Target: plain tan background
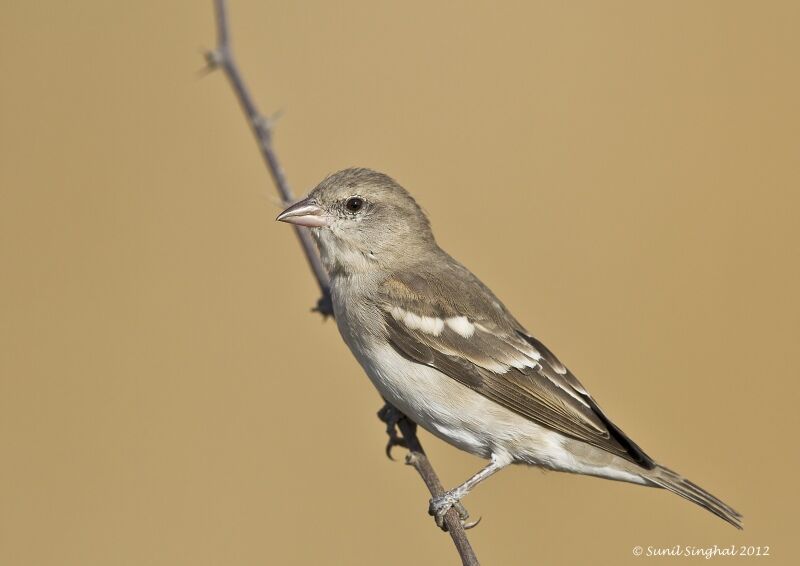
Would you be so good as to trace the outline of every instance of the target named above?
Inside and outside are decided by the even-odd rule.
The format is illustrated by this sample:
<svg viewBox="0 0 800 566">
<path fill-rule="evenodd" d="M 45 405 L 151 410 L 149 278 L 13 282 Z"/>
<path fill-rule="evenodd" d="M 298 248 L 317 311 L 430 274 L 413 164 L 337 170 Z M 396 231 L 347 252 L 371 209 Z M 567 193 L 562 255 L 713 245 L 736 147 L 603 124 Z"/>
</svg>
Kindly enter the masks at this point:
<svg viewBox="0 0 800 566">
<path fill-rule="evenodd" d="M 708 488 L 746 514 L 743 533 L 673 495 L 624 484 L 519 468 L 507 470 L 479 488 L 465 503 L 484 523 L 470 535 L 484 564 L 640 564 L 655 560 L 631 556 L 633 545 L 770 545 L 771 557 L 756 562 L 796 563 L 798 419 L 800 113 L 798 8 L 795 2 L 560 2 L 507 4 L 300 2 L 233 1 L 233 33 L 241 66 L 264 112 L 286 110 L 276 133 L 276 146 L 298 194 L 340 167 L 363 164 L 389 172 L 411 190 L 429 212 L 440 243 L 484 279 L 527 326 L 563 358 L 615 420 L 653 456 Z M 384 459 L 378 397 L 340 340 L 335 325 L 307 312 L 318 295 L 288 226 L 273 223 L 278 201 L 229 87 L 219 73 L 201 79 L 201 49 L 215 43 L 210 2 L 4 2 L 0 22 L 0 247 L 0 565 L 455 564 L 451 543 L 426 514 L 427 494 L 413 471 Z M 463 480 L 483 463 L 425 435 L 423 440 L 448 487 Z"/>
</svg>

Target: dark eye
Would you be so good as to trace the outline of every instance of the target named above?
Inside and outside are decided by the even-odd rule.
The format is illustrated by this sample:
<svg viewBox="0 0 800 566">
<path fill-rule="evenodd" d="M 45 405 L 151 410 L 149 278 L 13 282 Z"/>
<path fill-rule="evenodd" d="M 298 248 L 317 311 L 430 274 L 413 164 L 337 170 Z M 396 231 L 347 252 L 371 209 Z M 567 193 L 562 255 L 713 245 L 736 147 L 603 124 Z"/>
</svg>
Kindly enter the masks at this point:
<svg viewBox="0 0 800 566">
<path fill-rule="evenodd" d="M 354 213 L 359 211 L 363 207 L 364 201 L 361 197 L 351 197 L 345 202 L 345 206 L 347 210 Z"/>
</svg>

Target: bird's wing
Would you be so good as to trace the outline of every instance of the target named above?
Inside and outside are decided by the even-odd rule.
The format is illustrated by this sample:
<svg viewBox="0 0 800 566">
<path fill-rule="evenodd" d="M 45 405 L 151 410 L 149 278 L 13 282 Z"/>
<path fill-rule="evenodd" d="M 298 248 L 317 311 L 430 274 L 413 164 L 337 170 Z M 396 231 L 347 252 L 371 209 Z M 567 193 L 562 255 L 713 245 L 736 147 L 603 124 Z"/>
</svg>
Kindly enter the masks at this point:
<svg viewBox="0 0 800 566">
<path fill-rule="evenodd" d="M 649 457 L 605 416 L 582 385 L 551 351 L 527 332 L 484 285 L 467 269 L 452 260 L 439 265 L 435 272 L 396 274 L 382 283 L 379 301 L 389 341 L 396 350 L 408 359 L 434 368 L 506 408 L 538 424 L 568 437 L 583 441 L 648 468 L 655 465 Z"/>
</svg>

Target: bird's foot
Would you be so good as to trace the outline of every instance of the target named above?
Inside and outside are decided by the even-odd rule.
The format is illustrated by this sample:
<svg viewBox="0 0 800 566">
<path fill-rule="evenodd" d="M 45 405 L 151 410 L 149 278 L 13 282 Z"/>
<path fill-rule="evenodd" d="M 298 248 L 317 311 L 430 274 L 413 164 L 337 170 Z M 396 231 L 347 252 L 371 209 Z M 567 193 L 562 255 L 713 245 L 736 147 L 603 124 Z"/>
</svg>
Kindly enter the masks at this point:
<svg viewBox="0 0 800 566">
<path fill-rule="evenodd" d="M 471 522 L 466 522 L 469 518 L 469 513 L 460 501 L 464 494 L 458 493 L 458 490 L 451 490 L 437 497 L 434 497 L 430 500 L 428 514 L 433 516 L 438 527 L 445 531 L 448 530 L 445 521 L 445 516 L 451 508 L 456 511 L 463 526 L 467 530 L 473 528 L 481 521 L 480 517 L 477 521 Z"/>
<path fill-rule="evenodd" d="M 398 446 L 408 448 L 407 442 L 399 432 L 398 427 L 398 423 L 402 420 L 408 418 L 391 404 L 386 403 L 382 409 L 377 414 L 378 418 L 386 424 L 386 432 L 389 437 L 385 450 L 386 455 L 390 460 L 394 460 L 391 453 L 393 447 Z M 411 423 L 415 429 L 417 424 Z"/>
</svg>

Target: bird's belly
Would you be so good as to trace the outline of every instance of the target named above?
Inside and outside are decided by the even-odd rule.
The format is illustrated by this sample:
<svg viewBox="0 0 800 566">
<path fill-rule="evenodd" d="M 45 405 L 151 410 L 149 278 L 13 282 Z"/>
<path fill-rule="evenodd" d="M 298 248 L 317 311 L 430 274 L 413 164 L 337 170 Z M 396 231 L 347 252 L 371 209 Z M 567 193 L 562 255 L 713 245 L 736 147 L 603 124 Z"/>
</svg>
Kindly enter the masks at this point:
<svg viewBox="0 0 800 566">
<path fill-rule="evenodd" d="M 382 396 L 418 424 L 441 439 L 467 452 L 486 458 L 496 455 L 514 461 L 561 471 L 574 472 L 639 483 L 643 480 L 637 474 L 628 472 L 630 464 L 611 454 L 584 443 L 570 439 L 537 424 L 493 402 L 435 369 L 412 362 L 403 357 L 387 344 L 375 344 L 352 348 L 355 355 Z"/>
<path fill-rule="evenodd" d="M 495 428 L 487 420 L 486 404 L 491 402 L 435 369 L 410 361 L 400 355 L 390 345 L 380 346 L 376 345 L 363 352 L 353 351 L 369 377 L 384 398 L 425 429 L 460 449 L 489 459 L 495 449 L 491 431 Z"/>
<path fill-rule="evenodd" d="M 382 396 L 418 424 L 436 436 L 465 451 L 489 459 L 493 454 L 528 463 L 544 463 L 557 435 L 508 410 L 433 368 L 407 360 L 388 344 L 375 343 L 361 348 L 353 348 L 353 352 Z"/>
</svg>

